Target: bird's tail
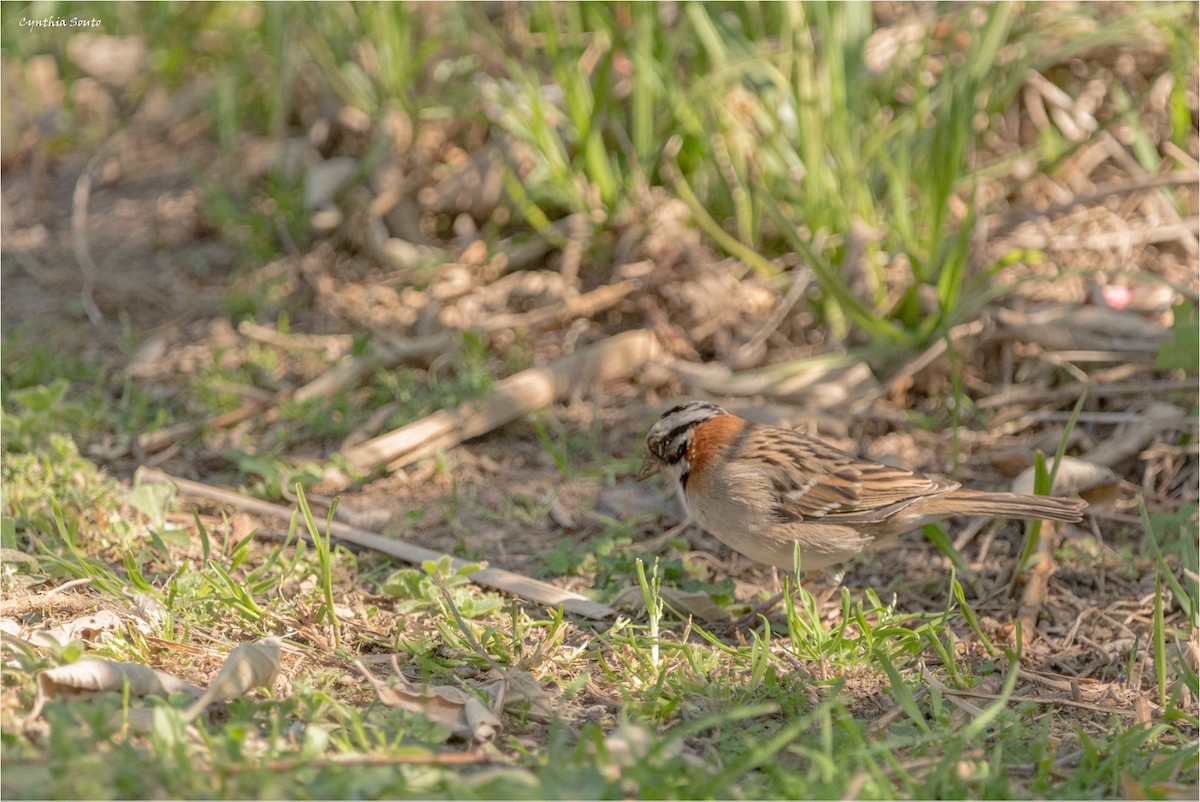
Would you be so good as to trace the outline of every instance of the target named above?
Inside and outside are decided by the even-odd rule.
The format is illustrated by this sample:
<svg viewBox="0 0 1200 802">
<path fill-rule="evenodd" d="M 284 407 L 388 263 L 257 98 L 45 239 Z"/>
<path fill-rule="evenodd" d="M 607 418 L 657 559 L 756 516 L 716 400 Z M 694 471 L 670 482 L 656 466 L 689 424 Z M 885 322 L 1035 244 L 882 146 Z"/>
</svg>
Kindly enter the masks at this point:
<svg viewBox="0 0 1200 802">
<path fill-rule="evenodd" d="M 1082 519 L 1082 512 L 1088 505 L 1083 499 L 965 490 L 955 490 L 943 497 L 971 508 L 970 515 L 990 516 L 1077 522 Z"/>
</svg>

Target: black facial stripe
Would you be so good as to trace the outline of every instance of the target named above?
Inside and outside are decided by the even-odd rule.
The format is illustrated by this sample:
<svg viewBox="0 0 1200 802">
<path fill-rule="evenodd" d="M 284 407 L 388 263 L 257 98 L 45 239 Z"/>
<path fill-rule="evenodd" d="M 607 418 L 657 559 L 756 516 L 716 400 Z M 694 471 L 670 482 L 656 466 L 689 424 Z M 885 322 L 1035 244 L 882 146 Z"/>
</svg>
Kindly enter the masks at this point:
<svg viewBox="0 0 1200 802">
<path fill-rule="evenodd" d="M 706 403 L 692 403 L 678 406 L 663 414 L 653 428 L 651 437 L 655 441 L 663 443 L 674 443 L 677 439 L 691 431 L 697 425 L 724 412 L 719 407 Z M 660 434 L 654 431 L 663 429 L 667 426 L 673 427 Z"/>
<path fill-rule="evenodd" d="M 684 459 L 691 440 L 691 434 L 697 425 L 725 412 L 718 406 L 708 402 L 695 401 L 680 404 L 663 413 L 647 435 L 646 444 L 648 451 L 664 463 L 670 465 L 677 465 Z"/>
<path fill-rule="evenodd" d="M 721 408 L 713 404 L 702 402 L 695 402 L 689 404 L 679 405 L 661 415 L 659 419 L 660 424 L 676 419 L 683 418 L 694 422 L 698 422 L 723 412 Z"/>
<path fill-rule="evenodd" d="M 690 432 L 698 423 L 691 421 L 677 426 L 669 432 L 664 441 L 666 442 L 674 443 L 677 438 Z"/>
</svg>

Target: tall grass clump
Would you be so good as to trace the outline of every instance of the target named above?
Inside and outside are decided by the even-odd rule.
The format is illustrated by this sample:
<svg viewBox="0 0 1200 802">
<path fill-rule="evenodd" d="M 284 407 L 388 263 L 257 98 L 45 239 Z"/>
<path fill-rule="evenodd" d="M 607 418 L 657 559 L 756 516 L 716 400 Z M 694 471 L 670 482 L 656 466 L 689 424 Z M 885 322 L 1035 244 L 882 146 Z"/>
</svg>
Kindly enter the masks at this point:
<svg viewBox="0 0 1200 802">
<path fill-rule="evenodd" d="M 506 44 L 504 99 L 491 123 L 532 148 L 537 168 L 516 186 L 535 225 L 569 212 L 587 212 L 599 225 L 643 201 L 645 186 L 663 186 L 687 202 L 711 242 L 733 255 L 799 253 L 819 279 L 818 310 L 843 335 L 853 327 L 875 345 L 918 348 L 974 314 L 1001 290 L 988 286 L 1007 260 L 987 265 L 975 253 L 978 186 L 984 178 L 1007 177 L 1017 156 L 1041 169 L 1074 145 L 1049 136 L 1002 162 L 984 160 L 982 145 L 1020 93 L 1029 69 L 1042 70 L 1102 45 L 1127 43 L 1136 25 L 1153 21 L 1167 40 L 1180 41 L 1183 12 L 1176 6 L 1137 7 L 1122 19 L 1088 3 L 1055 16 L 1053 25 L 1044 25 L 1036 8 L 1010 3 L 951 6 L 880 25 L 869 2 L 793 2 L 778 3 L 653 5 L 541 4 L 513 13 L 529 13 L 527 42 Z M 771 269 L 768 260 L 752 259 L 758 269 Z"/>
</svg>

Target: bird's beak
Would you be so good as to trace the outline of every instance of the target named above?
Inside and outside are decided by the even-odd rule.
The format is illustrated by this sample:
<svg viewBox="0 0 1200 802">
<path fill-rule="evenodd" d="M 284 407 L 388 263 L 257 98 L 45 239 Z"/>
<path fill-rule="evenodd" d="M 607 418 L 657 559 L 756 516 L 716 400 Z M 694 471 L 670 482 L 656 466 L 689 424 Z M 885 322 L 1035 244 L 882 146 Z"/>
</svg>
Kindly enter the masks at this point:
<svg viewBox="0 0 1200 802">
<path fill-rule="evenodd" d="M 636 478 L 639 482 L 659 472 L 663 469 L 663 463 L 650 454 L 646 454 Z"/>
</svg>

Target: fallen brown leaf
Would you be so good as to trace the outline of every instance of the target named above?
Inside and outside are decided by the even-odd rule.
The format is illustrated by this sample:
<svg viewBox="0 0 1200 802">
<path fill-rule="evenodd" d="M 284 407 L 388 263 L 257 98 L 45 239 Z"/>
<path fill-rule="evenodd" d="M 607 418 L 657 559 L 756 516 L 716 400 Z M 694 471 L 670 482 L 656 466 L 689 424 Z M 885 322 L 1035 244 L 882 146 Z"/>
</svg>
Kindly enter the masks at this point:
<svg viewBox="0 0 1200 802">
<path fill-rule="evenodd" d="M 182 692 L 193 698 L 202 697 L 203 691 L 194 685 L 170 674 L 140 664 L 96 659 L 86 659 L 72 664 L 42 671 L 37 673 L 37 691 L 30 719 L 38 716 L 49 701 L 56 698 L 87 699 L 106 692 L 121 693 L 127 683 L 131 696 L 140 697 L 151 695 L 167 696 L 174 692 Z"/>
<path fill-rule="evenodd" d="M 271 684 L 279 670 L 281 642 L 278 638 L 272 637 L 241 644 L 231 652 L 207 690 L 188 710 L 185 716 L 189 721 L 195 718 L 212 702 L 235 698 L 254 688 Z"/>
</svg>

